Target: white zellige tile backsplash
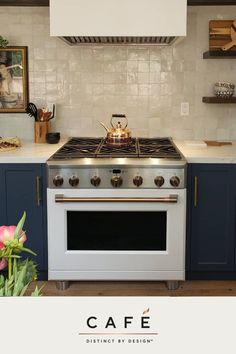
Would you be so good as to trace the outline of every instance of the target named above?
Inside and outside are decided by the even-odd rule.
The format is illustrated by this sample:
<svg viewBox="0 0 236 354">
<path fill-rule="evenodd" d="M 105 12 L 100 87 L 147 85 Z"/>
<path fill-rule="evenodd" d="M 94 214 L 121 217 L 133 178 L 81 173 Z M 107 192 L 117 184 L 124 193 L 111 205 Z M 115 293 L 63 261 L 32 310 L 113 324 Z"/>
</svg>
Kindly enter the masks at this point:
<svg viewBox="0 0 236 354">
<path fill-rule="evenodd" d="M 11 45 L 26 45 L 29 49 L 29 78 L 30 100 L 40 106 L 55 102 L 58 110 L 52 124 L 52 130 L 59 131 L 65 136 L 101 136 L 106 133 L 100 125 L 99 120 L 109 124 L 111 113 L 126 113 L 129 120 L 129 126 L 134 136 L 171 136 L 177 139 L 236 139 L 236 105 L 218 105 L 202 103 L 202 96 L 212 95 L 212 83 L 221 80 L 226 80 L 236 84 L 236 59 L 202 60 L 202 53 L 208 49 L 208 23 L 210 19 L 234 19 L 236 15 L 236 6 L 223 6 L 219 7 L 188 7 L 188 36 L 180 43 L 170 47 L 115 46 L 111 47 L 70 47 L 58 38 L 49 38 L 49 8 L 11 7 L 0 7 L 0 34 L 8 39 Z M 25 139 L 33 139 L 33 120 L 25 114 L 0 114 L 0 136 L 16 135 Z M 180 102 L 190 102 L 190 116 L 180 116 Z"/>
</svg>

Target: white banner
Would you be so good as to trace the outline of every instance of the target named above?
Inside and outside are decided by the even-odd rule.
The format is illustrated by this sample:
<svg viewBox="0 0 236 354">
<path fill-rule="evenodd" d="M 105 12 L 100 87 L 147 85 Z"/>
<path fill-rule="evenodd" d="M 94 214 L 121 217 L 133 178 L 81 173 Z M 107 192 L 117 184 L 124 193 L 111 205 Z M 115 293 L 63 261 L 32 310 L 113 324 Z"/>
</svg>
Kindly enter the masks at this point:
<svg viewBox="0 0 236 354">
<path fill-rule="evenodd" d="M 193 354 L 235 352 L 236 348 L 235 335 L 236 309 L 236 297 L 230 297 L 44 297 L 38 298 L 30 297 L 0 298 L 0 352 L 6 354 L 41 354 L 52 353 L 61 354 L 122 353 L 172 354 L 170 353 Z"/>
</svg>

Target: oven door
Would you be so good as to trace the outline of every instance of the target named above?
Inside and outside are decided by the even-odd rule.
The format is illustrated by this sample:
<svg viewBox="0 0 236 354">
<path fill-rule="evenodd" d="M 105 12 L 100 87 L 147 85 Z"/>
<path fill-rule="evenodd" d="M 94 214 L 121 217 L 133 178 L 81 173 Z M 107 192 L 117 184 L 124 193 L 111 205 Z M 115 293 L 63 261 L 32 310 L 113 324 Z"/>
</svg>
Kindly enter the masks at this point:
<svg viewBox="0 0 236 354">
<path fill-rule="evenodd" d="M 58 190 L 48 189 L 48 239 L 49 261 L 49 279 L 54 280 L 183 280 L 185 276 L 185 215 L 186 193 L 185 189 L 173 190 L 169 189 L 157 190 L 82 190 L 62 189 Z"/>
</svg>

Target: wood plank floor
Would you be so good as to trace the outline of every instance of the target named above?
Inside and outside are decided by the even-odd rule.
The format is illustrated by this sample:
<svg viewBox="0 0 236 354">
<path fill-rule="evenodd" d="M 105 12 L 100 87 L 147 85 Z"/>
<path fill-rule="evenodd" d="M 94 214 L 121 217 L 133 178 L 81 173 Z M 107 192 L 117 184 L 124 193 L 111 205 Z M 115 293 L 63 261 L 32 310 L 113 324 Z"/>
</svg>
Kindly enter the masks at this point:
<svg viewBox="0 0 236 354">
<path fill-rule="evenodd" d="M 176 290 L 168 290 L 164 282 L 106 282 L 102 281 L 98 282 L 93 281 L 85 282 L 71 282 L 70 286 L 67 290 L 61 291 L 57 289 L 54 281 L 46 281 L 44 282 L 36 282 L 39 287 L 44 283 L 43 294 L 45 296 L 236 296 L 236 281 L 190 281 L 180 282 L 180 287 Z M 30 290 L 34 289 L 36 283 L 32 283 L 29 289 Z"/>
</svg>

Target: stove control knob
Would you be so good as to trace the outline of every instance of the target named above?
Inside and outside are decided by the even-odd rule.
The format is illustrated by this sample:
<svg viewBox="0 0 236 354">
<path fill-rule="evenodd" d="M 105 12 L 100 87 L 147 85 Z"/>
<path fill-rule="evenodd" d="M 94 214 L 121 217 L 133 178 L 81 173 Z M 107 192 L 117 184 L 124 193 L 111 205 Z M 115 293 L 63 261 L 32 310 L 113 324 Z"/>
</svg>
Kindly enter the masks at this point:
<svg viewBox="0 0 236 354">
<path fill-rule="evenodd" d="M 133 182 L 136 187 L 137 187 L 141 186 L 143 182 L 143 178 L 140 176 L 136 176 L 133 178 Z"/>
<path fill-rule="evenodd" d="M 69 184 L 73 187 L 77 186 L 79 183 L 79 178 L 77 176 L 73 175 L 69 178 Z"/>
<path fill-rule="evenodd" d="M 161 187 L 164 183 L 165 181 L 163 177 L 161 176 L 156 176 L 156 179 L 155 177 L 154 181 L 157 187 Z"/>
<path fill-rule="evenodd" d="M 63 183 L 64 182 L 63 177 L 59 176 L 61 175 L 56 175 L 53 180 L 53 184 L 57 187 L 61 186 Z"/>
<path fill-rule="evenodd" d="M 111 183 L 113 187 L 117 187 L 116 188 L 121 186 L 123 181 L 121 176 L 113 176 L 111 179 Z"/>
<path fill-rule="evenodd" d="M 99 186 L 101 182 L 101 178 L 97 176 L 93 176 L 90 181 L 93 186 L 95 187 Z"/>
<path fill-rule="evenodd" d="M 170 179 L 170 184 L 174 187 L 178 187 L 180 183 L 180 181 L 179 177 L 175 176 L 172 176 Z"/>
</svg>

